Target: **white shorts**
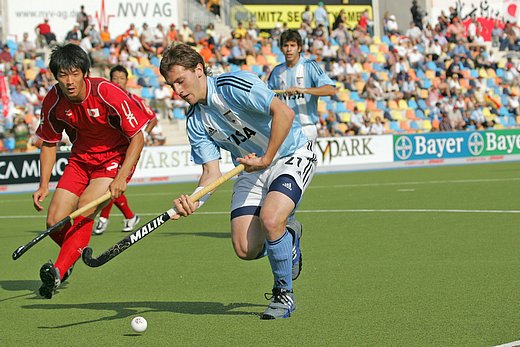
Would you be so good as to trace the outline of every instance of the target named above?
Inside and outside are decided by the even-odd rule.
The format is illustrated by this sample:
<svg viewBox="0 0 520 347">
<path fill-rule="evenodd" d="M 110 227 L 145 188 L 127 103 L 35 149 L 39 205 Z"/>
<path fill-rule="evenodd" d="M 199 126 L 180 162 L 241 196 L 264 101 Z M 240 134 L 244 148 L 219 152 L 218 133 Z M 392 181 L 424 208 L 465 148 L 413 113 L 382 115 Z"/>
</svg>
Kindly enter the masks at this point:
<svg viewBox="0 0 520 347">
<path fill-rule="evenodd" d="M 306 125 L 303 125 L 302 128 L 303 133 L 307 136 L 308 140 L 312 141 L 316 141 L 318 133 L 317 132 L 317 126 L 314 124 L 310 124 Z"/>
<path fill-rule="evenodd" d="M 315 172 L 317 163 L 317 159 L 313 149 L 314 141 L 309 141 L 290 156 L 280 158 L 273 162 L 269 168 L 261 171 L 250 173 L 244 172 L 239 175 L 233 187 L 231 215 L 231 219 L 243 215 L 259 215 L 262 204 L 269 191 L 279 191 L 291 198 L 295 203 L 295 210 L 301 199 L 304 192 L 310 183 Z"/>
</svg>

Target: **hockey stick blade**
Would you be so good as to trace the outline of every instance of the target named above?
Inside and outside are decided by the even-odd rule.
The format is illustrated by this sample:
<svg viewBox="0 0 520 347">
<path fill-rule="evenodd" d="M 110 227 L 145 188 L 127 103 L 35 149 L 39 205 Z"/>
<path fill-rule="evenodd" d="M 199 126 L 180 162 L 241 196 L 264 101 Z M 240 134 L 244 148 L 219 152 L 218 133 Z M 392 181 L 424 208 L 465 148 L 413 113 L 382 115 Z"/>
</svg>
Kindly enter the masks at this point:
<svg viewBox="0 0 520 347">
<path fill-rule="evenodd" d="M 128 236 L 123 239 L 96 258 L 92 258 L 92 249 L 89 247 L 84 248 L 82 255 L 83 262 L 90 267 L 98 267 L 103 265 L 143 238 L 151 233 L 171 218 L 176 213 L 174 209 L 170 209 L 152 220 Z"/>
<path fill-rule="evenodd" d="M 174 208 L 171 208 L 147 223 L 142 227 L 123 239 L 96 258 L 92 258 L 92 249 L 89 247 L 84 248 L 82 255 L 82 259 L 87 266 L 92 267 L 98 267 L 103 265 L 155 230 L 177 213 Z M 190 198 L 194 203 L 205 195 L 211 192 L 227 181 L 241 172 L 245 169 L 244 165 L 240 164 L 211 183 L 207 186 L 190 196 Z"/>
</svg>

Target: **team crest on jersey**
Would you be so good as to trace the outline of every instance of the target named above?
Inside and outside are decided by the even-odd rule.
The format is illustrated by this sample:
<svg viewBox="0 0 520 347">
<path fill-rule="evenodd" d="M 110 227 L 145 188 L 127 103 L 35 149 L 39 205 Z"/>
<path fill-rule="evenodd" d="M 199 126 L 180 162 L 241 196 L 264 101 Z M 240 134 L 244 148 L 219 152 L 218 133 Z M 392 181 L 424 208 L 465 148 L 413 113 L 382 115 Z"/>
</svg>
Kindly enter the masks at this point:
<svg viewBox="0 0 520 347">
<path fill-rule="evenodd" d="M 298 85 L 301 85 L 303 83 L 304 77 L 296 77 L 296 81 Z"/>
<path fill-rule="evenodd" d="M 72 117 L 73 115 L 73 113 L 71 109 L 67 109 L 69 110 L 65 110 L 65 115 L 68 117 Z"/>
<path fill-rule="evenodd" d="M 95 118 L 100 116 L 100 112 L 98 108 L 94 108 L 96 109 L 87 109 L 88 113 L 90 117 L 94 117 Z"/>
</svg>

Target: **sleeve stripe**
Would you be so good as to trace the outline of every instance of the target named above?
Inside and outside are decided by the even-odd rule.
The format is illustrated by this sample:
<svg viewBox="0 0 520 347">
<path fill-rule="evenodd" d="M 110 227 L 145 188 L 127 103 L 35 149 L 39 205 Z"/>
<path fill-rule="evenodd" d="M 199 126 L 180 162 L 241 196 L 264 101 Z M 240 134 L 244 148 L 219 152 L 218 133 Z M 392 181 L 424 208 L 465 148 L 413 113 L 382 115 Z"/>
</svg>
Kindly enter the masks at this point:
<svg viewBox="0 0 520 347">
<path fill-rule="evenodd" d="M 240 79 L 242 78 L 237 78 L 234 76 L 224 76 L 222 77 L 217 79 L 217 81 L 216 85 L 219 86 L 223 83 L 225 82 L 229 82 L 234 83 L 238 85 L 242 85 L 244 87 L 249 87 L 249 88 L 253 86 L 253 83 L 250 82 L 246 80 Z"/>
<path fill-rule="evenodd" d="M 227 82 L 222 83 L 218 84 L 217 83 L 217 87 L 229 86 L 234 87 L 238 89 L 242 90 L 246 92 L 250 92 L 251 90 L 251 88 L 245 88 L 239 85 Z"/>
</svg>

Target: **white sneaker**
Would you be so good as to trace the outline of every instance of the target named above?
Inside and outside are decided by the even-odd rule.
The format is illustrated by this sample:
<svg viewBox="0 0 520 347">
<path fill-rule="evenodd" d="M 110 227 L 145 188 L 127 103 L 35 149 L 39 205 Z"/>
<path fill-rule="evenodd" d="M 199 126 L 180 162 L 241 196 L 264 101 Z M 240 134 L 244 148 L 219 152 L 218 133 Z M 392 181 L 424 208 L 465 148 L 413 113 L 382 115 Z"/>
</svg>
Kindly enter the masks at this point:
<svg viewBox="0 0 520 347">
<path fill-rule="evenodd" d="M 133 230 L 136 225 L 140 222 L 140 218 L 136 213 L 133 218 L 128 219 L 124 219 L 124 226 L 122 230 L 124 232 L 129 232 Z"/>
<path fill-rule="evenodd" d="M 103 234 L 106 230 L 108 226 L 109 221 L 108 219 L 103 217 L 99 217 L 98 223 L 93 231 L 93 234 L 98 235 L 99 235 Z"/>
</svg>

